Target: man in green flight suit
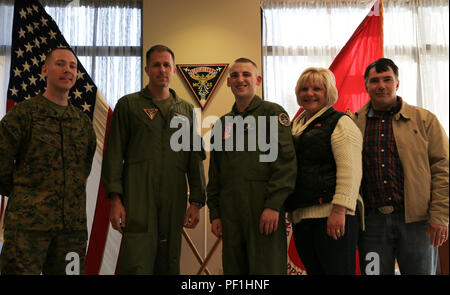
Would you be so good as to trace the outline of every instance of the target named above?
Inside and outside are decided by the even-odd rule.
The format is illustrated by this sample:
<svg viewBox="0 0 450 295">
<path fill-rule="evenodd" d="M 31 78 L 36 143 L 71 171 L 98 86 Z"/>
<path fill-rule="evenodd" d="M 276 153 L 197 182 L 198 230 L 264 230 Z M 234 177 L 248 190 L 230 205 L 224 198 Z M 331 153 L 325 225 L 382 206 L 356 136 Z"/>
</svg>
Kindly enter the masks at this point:
<svg viewBox="0 0 450 295">
<path fill-rule="evenodd" d="M 183 225 L 188 228 L 194 228 L 199 221 L 200 209 L 205 203 L 205 186 L 203 162 L 205 155 L 203 150 L 195 151 L 192 147 L 187 151 L 175 151 L 171 148 L 170 138 L 178 129 L 169 127 L 173 118 L 188 120 L 193 127 L 193 107 L 178 97 L 174 90 L 170 89 L 169 85 L 176 70 L 173 51 L 162 45 L 155 45 L 147 51 L 145 70 L 149 78 L 149 84 L 139 92 L 127 95 L 121 98 L 116 105 L 112 119 L 102 166 L 102 179 L 107 195 L 111 200 L 111 212 L 110 219 L 112 227 L 122 233 L 121 253 L 119 270 L 120 274 L 179 274 L 180 270 L 181 238 Z M 188 191 L 188 182 L 190 207 L 186 210 Z M 192 128 L 190 137 L 197 136 Z"/>
<path fill-rule="evenodd" d="M 285 216 L 283 202 L 294 189 L 297 168 L 289 118 L 284 109 L 277 104 L 261 100 L 256 94 L 256 87 L 261 84 L 262 77 L 258 75 L 256 64 L 247 58 L 241 58 L 236 60 L 231 68 L 227 84 L 232 90 L 236 101 L 231 111 L 216 122 L 213 129 L 212 146 L 210 157 L 209 180 L 207 190 L 212 232 L 217 236 L 223 236 L 223 249 L 222 258 L 224 274 L 287 274 L 287 250 Z M 276 139 L 269 150 L 263 148 L 265 143 Z M 239 124 L 243 129 L 243 141 L 239 139 Z M 275 156 L 269 159 L 271 149 L 276 150 Z M 236 150 L 229 149 L 235 138 Z M 239 122 L 242 117 L 244 124 L 234 123 L 229 121 Z M 222 132 L 214 132 L 215 128 L 219 128 Z M 218 146 L 217 141 L 222 142 Z"/>
<path fill-rule="evenodd" d="M 0 270 L 2 274 L 12 274 L 39 275 L 40 273 L 53 275 L 72 274 L 84 274 L 85 255 L 87 240 L 86 207 L 86 181 L 90 173 L 96 146 L 96 138 L 92 123 L 88 116 L 69 102 L 69 91 L 75 84 L 77 76 L 77 59 L 69 48 L 57 48 L 47 54 L 41 73 L 46 77 L 46 89 L 43 93 L 15 105 L 0 122 L 0 195 L 9 196 L 5 216 L 5 241 L 0 258 Z"/>
</svg>

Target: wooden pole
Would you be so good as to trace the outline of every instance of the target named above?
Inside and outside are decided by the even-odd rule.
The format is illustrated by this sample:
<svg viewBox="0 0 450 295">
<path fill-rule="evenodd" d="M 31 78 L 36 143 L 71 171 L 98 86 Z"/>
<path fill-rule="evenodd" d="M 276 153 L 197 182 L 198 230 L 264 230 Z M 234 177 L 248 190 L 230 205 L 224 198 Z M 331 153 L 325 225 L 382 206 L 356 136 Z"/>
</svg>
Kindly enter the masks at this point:
<svg viewBox="0 0 450 295">
<path fill-rule="evenodd" d="M 201 267 L 197 273 L 197 275 L 201 274 L 206 267 L 209 262 L 210 259 L 220 243 L 222 239 L 222 237 L 218 237 L 216 241 L 212 248 L 208 254 L 204 262 Z"/>
<path fill-rule="evenodd" d="M 201 257 L 193 242 L 187 233 L 184 227 L 183 230 L 183 235 L 198 261 L 202 268 L 201 267 L 202 273 L 204 270 L 205 272 L 205 273 L 210 275 L 211 274 L 209 270 L 207 269 L 205 263 Z M 201 272 L 199 273 L 196 274 L 201 274 Z M 205 264 L 205 267 L 202 266 L 204 266 Z"/>
</svg>

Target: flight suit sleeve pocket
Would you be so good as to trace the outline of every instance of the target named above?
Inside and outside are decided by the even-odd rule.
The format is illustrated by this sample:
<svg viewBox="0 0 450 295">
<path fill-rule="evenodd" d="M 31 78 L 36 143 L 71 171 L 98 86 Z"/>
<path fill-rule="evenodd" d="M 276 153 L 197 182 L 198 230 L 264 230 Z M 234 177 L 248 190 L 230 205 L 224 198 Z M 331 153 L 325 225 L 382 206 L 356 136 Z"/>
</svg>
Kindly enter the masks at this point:
<svg viewBox="0 0 450 295">
<path fill-rule="evenodd" d="M 245 162 L 245 158 L 242 165 L 247 167 L 243 167 L 244 170 L 240 174 L 249 180 L 263 181 L 267 181 L 270 179 L 271 171 L 271 162 L 265 162 L 261 161 L 262 152 L 257 153 L 252 153 L 248 155 L 250 160 L 249 162 Z"/>
<path fill-rule="evenodd" d="M 295 151 L 293 143 L 288 142 L 286 143 L 280 143 L 279 154 L 278 156 L 284 159 L 294 158 Z"/>
<path fill-rule="evenodd" d="M 268 167 L 267 163 L 258 163 L 258 164 L 254 166 L 250 169 L 245 177 L 247 180 L 256 181 L 268 181 L 270 178 L 270 167 Z"/>
</svg>

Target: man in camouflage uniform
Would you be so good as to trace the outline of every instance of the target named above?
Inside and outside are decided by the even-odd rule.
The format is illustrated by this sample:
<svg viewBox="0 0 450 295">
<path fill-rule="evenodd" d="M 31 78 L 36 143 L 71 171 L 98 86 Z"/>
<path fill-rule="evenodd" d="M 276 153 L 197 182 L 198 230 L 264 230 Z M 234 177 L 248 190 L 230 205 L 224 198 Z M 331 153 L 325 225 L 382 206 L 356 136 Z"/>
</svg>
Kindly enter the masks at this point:
<svg viewBox="0 0 450 295">
<path fill-rule="evenodd" d="M 42 68 L 42 73 L 47 79 L 47 87 L 44 93 L 14 106 L 0 122 L 0 194 L 9 197 L 5 215 L 5 241 L 0 257 L 0 272 L 4 274 L 66 274 L 66 269 L 73 273 L 84 273 L 84 267 L 87 238 L 86 211 L 86 181 L 90 172 L 96 145 L 96 137 L 90 120 L 86 114 L 68 102 L 69 91 L 75 83 L 77 75 L 77 61 L 71 50 L 59 48 L 49 53 Z"/>
<path fill-rule="evenodd" d="M 247 58 L 241 58 L 236 60 L 231 68 L 227 84 L 234 94 L 236 102 L 230 112 L 224 116 L 215 124 L 214 128 L 221 128 L 221 132 L 213 132 L 214 147 L 210 154 L 209 181 L 207 191 L 212 232 L 217 236 L 223 236 L 223 253 L 222 257 L 224 274 L 240 275 L 251 274 L 287 274 L 287 247 L 285 217 L 283 203 L 295 186 L 297 168 L 289 118 L 284 109 L 275 103 L 261 100 L 256 94 L 256 87 L 261 84 L 262 77 L 258 75 L 256 64 Z M 241 151 L 236 144 L 239 139 L 239 124 L 226 123 L 229 118 L 248 121 L 244 125 L 243 140 L 245 147 Z M 272 159 L 266 158 L 263 162 L 263 157 L 268 155 L 261 145 L 275 138 L 273 148 L 277 151 Z M 250 142 L 253 135 L 258 145 L 252 147 Z M 230 151 L 227 146 L 234 141 L 236 148 Z M 222 147 L 218 150 L 216 140 L 221 141 Z M 273 152 L 269 150 L 269 155 Z"/>
</svg>

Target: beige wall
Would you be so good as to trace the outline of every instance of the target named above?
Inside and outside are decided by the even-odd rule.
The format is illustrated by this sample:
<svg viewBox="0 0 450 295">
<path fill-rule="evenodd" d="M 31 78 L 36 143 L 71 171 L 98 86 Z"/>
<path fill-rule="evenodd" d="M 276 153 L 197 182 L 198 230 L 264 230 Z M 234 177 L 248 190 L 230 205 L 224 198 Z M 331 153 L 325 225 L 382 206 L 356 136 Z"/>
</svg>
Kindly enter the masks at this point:
<svg viewBox="0 0 450 295">
<path fill-rule="evenodd" d="M 143 8 L 143 42 L 144 54 L 152 45 L 161 44 L 168 46 L 175 52 L 176 64 L 231 63 L 238 57 L 247 57 L 254 60 L 261 69 L 261 26 L 259 0 L 228 0 L 224 1 L 208 0 L 145 0 Z M 203 112 L 201 117 L 212 116 L 221 116 L 230 110 L 234 100 L 231 92 L 226 83 L 226 76 L 224 75 Z M 204 260 L 216 239 L 210 231 L 209 217 L 204 207 L 200 223 L 196 229 L 187 231 Z M 183 238 L 181 269 L 181 274 L 195 274 L 200 266 Z M 181 76 L 178 72 L 172 82 L 171 87 L 184 99 L 198 107 L 194 97 L 183 81 Z M 208 265 L 208 268 L 212 274 L 222 274 L 221 253 L 222 249 L 220 244 Z M 205 172 L 207 173 L 209 158 L 205 162 Z M 149 83 L 144 71 L 144 84 Z M 260 96 L 262 91 L 260 86 L 257 92 Z M 202 129 L 202 134 L 206 133 L 209 129 Z"/>
</svg>

